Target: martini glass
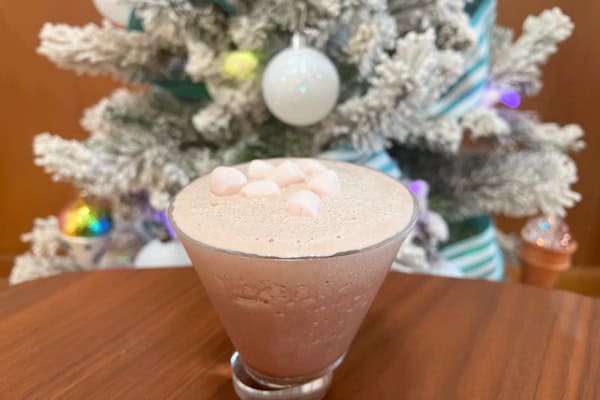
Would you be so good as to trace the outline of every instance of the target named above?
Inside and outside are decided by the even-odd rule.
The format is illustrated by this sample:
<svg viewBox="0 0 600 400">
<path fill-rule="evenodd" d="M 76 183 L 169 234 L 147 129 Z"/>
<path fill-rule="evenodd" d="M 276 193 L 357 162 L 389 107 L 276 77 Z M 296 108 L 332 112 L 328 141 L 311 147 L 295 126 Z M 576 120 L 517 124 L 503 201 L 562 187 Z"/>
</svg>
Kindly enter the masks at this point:
<svg viewBox="0 0 600 400">
<path fill-rule="evenodd" d="M 171 220 L 236 351 L 231 359 L 234 388 L 241 399 L 318 399 L 324 396 L 331 381 L 332 372 L 341 362 L 390 268 L 403 241 L 414 226 L 418 213 L 416 203 L 411 195 L 412 216 L 406 226 L 399 226 L 396 234 L 371 246 L 328 256 L 284 258 L 261 256 L 212 247 L 189 236 L 179 228 L 171 216 Z M 172 216 L 172 206 L 168 215 Z"/>
</svg>

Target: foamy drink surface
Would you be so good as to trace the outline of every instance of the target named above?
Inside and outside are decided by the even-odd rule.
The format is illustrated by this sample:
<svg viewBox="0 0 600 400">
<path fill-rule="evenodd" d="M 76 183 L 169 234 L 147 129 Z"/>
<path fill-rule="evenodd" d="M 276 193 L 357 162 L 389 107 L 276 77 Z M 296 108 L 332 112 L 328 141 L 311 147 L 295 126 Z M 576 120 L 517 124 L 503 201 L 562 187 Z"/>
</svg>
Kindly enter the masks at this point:
<svg viewBox="0 0 600 400">
<path fill-rule="evenodd" d="M 271 159 L 234 166 L 234 170 L 222 167 L 192 182 L 177 195 L 173 203 L 172 216 L 176 225 L 187 236 L 206 245 L 223 250 L 261 256 L 283 258 L 322 257 L 367 248 L 393 237 L 409 225 L 414 211 L 412 198 L 407 188 L 392 178 L 380 172 L 352 164 L 323 160 L 301 159 Z"/>
</svg>

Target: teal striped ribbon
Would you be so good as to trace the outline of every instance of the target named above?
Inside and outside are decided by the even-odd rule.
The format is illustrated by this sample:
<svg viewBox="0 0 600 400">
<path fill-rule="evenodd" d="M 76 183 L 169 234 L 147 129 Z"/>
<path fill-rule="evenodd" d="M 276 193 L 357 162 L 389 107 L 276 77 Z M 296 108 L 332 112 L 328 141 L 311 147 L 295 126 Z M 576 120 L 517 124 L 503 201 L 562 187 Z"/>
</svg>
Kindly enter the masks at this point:
<svg viewBox="0 0 600 400">
<path fill-rule="evenodd" d="M 478 38 L 477 44 L 470 52 L 465 55 L 465 72 L 429 110 L 431 116 L 443 115 L 451 117 L 460 118 L 466 113 L 476 108 L 481 104 L 488 82 L 490 63 L 490 42 L 492 30 L 496 20 L 496 0 L 476 0 L 468 10 L 471 16 L 470 23 Z M 494 280 L 502 280 L 504 276 L 504 260 L 496 238 L 495 229 L 492 220 L 489 216 L 482 216 L 463 221 L 455 225 L 475 227 L 476 233 L 465 239 L 455 241 L 451 244 L 443 247 L 440 251 L 440 256 L 446 261 L 462 271 L 465 277 L 470 278 Z"/>
<path fill-rule="evenodd" d="M 504 276 L 504 259 L 500 248 L 497 242 L 494 224 L 489 216 L 480 216 L 457 223 L 476 229 L 476 233 L 465 239 L 456 241 L 449 245 L 443 247 L 440 251 L 440 256 L 448 263 L 461 270 L 466 278 L 493 280 L 503 280 Z"/>
<path fill-rule="evenodd" d="M 478 43 L 465 56 L 465 71 L 457 81 L 427 110 L 432 117 L 443 115 L 451 117 L 459 118 L 468 112 L 478 107 L 482 102 L 488 82 L 490 59 L 490 39 L 496 16 L 496 0 L 475 0 L 467 10 L 471 16 L 470 23 L 478 38 Z M 327 153 L 329 158 L 351 162 L 355 162 L 381 170 L 399 178 L 401 175 L 394 161 L 382 150 L 371 156 L 360 153 L 348 147 Z M 376 160 L 369 160 L 372 156 Z M 383 167 L 378 167 L 380 162 Z"/>
<path fill-rule="evenodd" d="M 471 24 L 479 39 L 477 45 L 465 56 L 466 66 L 463 74 L 429 110 L 430 115 L 434 117 L 442 115 L 459 118 L 469 111 L 476 108 L 481 104 L 488 81 L 490 58 L 490 37 L 496 15 L 496 0 L 475 0 L 469 10 L 471 17 Z M 464 239 L 454 241 L 440 250 L 440 256 L 448 264 L 461 271 L 466 278 L 500 280 L 504 279 L 504 260 L 496 239 L 495 230 L 492 220 L 488 215 L 461 221 L 453 226 L 462 225 L 469 228 L 469 232 L 474 232 Z M 321 154 L 325 158 L 361 164 L 379 170 L 399 179 L 403 176 L 395 161 L 383 149 L 371 154 L 358 151 L 348 146 Z"/>
<path fill-rule="evenodd" d="M 459 117 L 476 108 L 481 104 L 488 82 L 490 63 L 490 44 L 491 32 L 495 23 L 496 13 L 496 0 L 482 0 L 478 6 L 472 10 L 470 23 L 478 38 L 476 46 L 465 55 L 465 71 L 457 81 L 448 89 L 444 95 L 430 107 L 429 112 L 430 116 L 440 116 Z"/>
</svg>

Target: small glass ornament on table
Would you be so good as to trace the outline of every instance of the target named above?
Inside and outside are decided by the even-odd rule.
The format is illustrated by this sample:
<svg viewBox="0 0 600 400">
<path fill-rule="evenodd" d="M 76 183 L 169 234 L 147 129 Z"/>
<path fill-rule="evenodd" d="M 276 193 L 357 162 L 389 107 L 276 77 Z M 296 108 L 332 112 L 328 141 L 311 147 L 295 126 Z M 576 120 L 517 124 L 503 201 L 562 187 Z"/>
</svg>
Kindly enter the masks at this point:
<svg viewBox="0 0 600 400">
<path fill-rule="evenodd" d="M 568 225 L 562 218 L 555 216 L 539 216 L 529 220 L 522 229 L 521 235 L 523 242 L 519 252 L 519 257 L 522 265 L 521 282 L 547 288 L 553 287 L 560 273 L 569 269 L 572 264 L 572 256 L 577 249 L 577 242 L 573 239 Z"/>
</svg>

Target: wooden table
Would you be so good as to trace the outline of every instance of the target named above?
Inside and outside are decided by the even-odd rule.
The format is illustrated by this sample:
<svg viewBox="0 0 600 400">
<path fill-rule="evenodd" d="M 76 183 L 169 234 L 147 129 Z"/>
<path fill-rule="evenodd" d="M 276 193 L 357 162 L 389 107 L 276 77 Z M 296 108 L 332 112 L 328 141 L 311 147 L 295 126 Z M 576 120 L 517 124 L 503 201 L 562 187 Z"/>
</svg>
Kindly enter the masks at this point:
<svg viewBox="0 0 600 400">
<path fill-rule="evenodd" d="M 575 267 L 569 270 L 560 273 L 554 288 L 578 293 L 594 297 L 600 297 L 600 266 L 587 266 L 585 267 Z M 508 281 L 519 282 L 520 278 L 521 269 L 515 267 L 507 266 L 505 270 L 506 278 Z"/>
<path fill-rule="evenodd" d="M 336 371 L 329 399 L 600 399 L 600 301 L 574 294 L 509 284 L 454 280 L 393 273 L 388 277 L 342 366 Z M 190 268 L 146 271 L 108 271 L 73 274 L 37 281 L 0 291 L 0 399 L 234 399 L 228 362 L 232 348 L 194 272 Z"/>
</svg>

